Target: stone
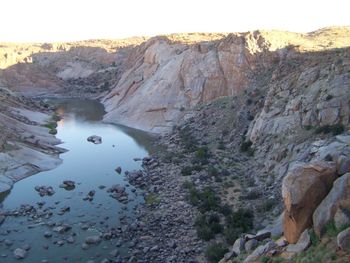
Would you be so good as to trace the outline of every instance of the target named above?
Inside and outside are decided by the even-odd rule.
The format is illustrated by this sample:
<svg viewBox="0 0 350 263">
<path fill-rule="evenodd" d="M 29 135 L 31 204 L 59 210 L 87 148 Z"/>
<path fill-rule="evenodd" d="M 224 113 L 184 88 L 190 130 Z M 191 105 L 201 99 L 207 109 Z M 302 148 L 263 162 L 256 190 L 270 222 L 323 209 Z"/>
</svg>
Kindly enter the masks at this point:
<svg viewBox="0 0 350 263">
<path fill-rule="evenodd" d="M 52 233 L 48 231 L 45 231 L 44 236 L 46 238 L 48 238 L 52 237 Z"/>
<path fill-rule="evenodd" d="M 300 253 L 304 251 L 311 245 L 311 241 L 310 236 L 308 232 L 308 229 L 306 229 L 301 235 L 297 243 L 295 244 L 289 244 L 286 248 L 286 252 L 289 253 Z"/>
<path fill-rule="evenodd" d="M 24 259 L 26 257 L 27 253 L 27 251 L 21 248 L 16 248 L 13 252 L 14 257 L 17 259 Z"/>
<path fill-rule="evenodd" d="M 89 136 L 87 139 L 87 141 L 91 142 L 95 144 L 100 144 L 102 143 L 102 139 L 101 137 L 96 135 L 91 135 L 93 136 Z"/>
<path fill-rule="evenodd" d="M 101 242 L 102 240 L 100 236 L 88 236 L 87 238 L 86 236 L 85 243 L 89 245 L 92 244 L 97 244 Z"/>
<path fill-rule="evenodd" d="M 348 253 L 350 253 L 350 227 L 340 232 L 337 236 L 337 244 L 339 248 L 347 252 Z"/>
<path fill-rule="evenodd" d="M 112 250 L 109 254 L 114 257 L 116 257 L 120 254 L 119 253 L 118 249 L 113 249 L 115 250 Z"/>
<path fill-rule="evenodd" d="M 122 168 L 120 166 L 116 168 L 115 171 L 119 174 L 121 174 L 122 170 Z"/>
<path fill-rule="evenodd" d="M 248 240 L 245 244 L 245 251 L 247 251 L 249 253 L 254 250 L 257 246 L 258 245 L 258 241 L 255 239 L 252 239 Z"/>
<path fill-rule="evenodd" d="M 238 256 L 242 253 L 244 252 L 245 246 L 245 238 L 238 238 L 234 243 L 230 251 L 236 252 L 234 253 Z"/>
<path fill-rule="evenodd" d="M 252 263 L 259 262 L 259 257 L 263 255 L 268 253 L 269 251 L 273 250 L 276 246 L 276 245 L 272 240 L 263 245 L 262 245 L 256 248 L 244 261 L 244 263 Z"/>
<path fill-rule="evenodd" d="M 336 212 L 334 216 L 334 222 L 337 229 L 339 229 L 350 226 L 350 211 L 341 207 L 339 207 Z"/>
<path fill-rule="evenodd" d="M 72 244 L 76 241 L 75 240 L 73 236 L 70 236 L 66 239 L 67 243 Z"/>
<path fill-rule="evenodd" d="M 23 249 L 27 251 L 28 251 L 32 248 L 31 247 L 29 244 L 25 244 L 22 246 L 22 250 Z"/>
<path fill-rule="evenodd" d="M 271 237 L 271 232 L 266 230 L 261 230 L 263 231 L 260 231 L 255 235 L 250 238 L 247 238 L 246 236 L 246 240 L 254 239 L 258 241 L 263 241 L 263 240 Z"/>
<path fill-rule="evenodd" d="M 334 217 L 339 207 L 350 211 L 350 172 L 337 179 L 334 183 L 333 187 L 329 193 L 320 204 L 317 208 L 313 214 L 313 220 L 314 230 L 317 235 L 320 236 L 324 233 L 325 227 Z"/>
<path fill-rule="evenodd" d="M 333 182 L 337 177 L 335 164 L 321 161 L 313 161 L 315 162 L 297 164 L 291 168 L 287 175 L 283 180 L 282 187 L 282 194 L 285 206 L 285 210 L 283 222 L 284 235 L 289 243 L 293 244 L 297 242 L 302 232 L 306 229 L 312 226 L 312 216 L 314 211 L 331 189 Z"/>
<path fill-rule="evenodd" d="M 6 217 L 2 215 L 0 215 L 0 227 L 4 221 L 5 221 Z"/>
<path fill-rule="evenodd" d="M 339 175 L 344 175 L 346 173 L 350 172 L 350 157 L 349 157 L 342 155 L 337 159 L 337 171 Z"/>
</svg>

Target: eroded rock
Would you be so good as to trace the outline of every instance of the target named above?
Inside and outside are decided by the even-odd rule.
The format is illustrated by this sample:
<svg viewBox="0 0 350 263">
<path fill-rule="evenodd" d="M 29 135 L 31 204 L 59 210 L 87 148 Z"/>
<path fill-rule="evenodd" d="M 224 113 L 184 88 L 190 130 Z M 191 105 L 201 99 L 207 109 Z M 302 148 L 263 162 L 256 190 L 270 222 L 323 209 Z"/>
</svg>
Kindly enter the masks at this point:
<svg viewBox="0 0 350 263">
<path fill-rule="evenodd" d="M 284 235 L 289 243 L 293 244 L 297 242 L 302 232 L 306 229 L 312 226 L 312 214 L 328 193 L 332 186 L 333 182 L 337 177 L 335 164 L 319 161 L 310 163 L 298 164 L 292 168 L 288 174 L 284 179 L 282 185 L 282 194 L 285 206 L 285 212 L 283 221 Z"/>
<path fill-rule="evenodd" d="M 323 234 L 325 227 L 334 217 L 336 213 L 338 208 L 342 208 L 350 210 L 350 173 L 347 173 L 336 180 L 330 192 L 319 205 L 313 214 L 313 223 L 315 232 L 319 237 Z"/>
</svg>

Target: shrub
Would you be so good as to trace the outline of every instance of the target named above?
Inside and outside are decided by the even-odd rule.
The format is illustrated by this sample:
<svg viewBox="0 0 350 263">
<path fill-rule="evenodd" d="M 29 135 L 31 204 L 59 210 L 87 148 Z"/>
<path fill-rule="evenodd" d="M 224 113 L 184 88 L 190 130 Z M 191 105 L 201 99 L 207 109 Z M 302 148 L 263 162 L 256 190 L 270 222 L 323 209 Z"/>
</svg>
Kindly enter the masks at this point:
<svg viewBox="0 0 350 263">
<path fill-rule="evenodd" d="M 247 209 L 244 209 L 240 208 L 240 209 L 226 217 L 227 228 L 225 230 L 225 237 L 228 243 L 232 243 L 238 238 L 241 233 L 246 232 L 252 229 L 253 227 L 253 222 L 254 216 L 251 210 Z"/>
<path fill-rule="evenodd" d="M 315 129 L 315 133 L 318 134 L 322 133 L 325 134 L 332 133 L 333 135 L 337 135 L 343 133 L 345 129 L 344 125 L 342 124 L 336 124 L 334 125 L 327 125 L 319 127 Z"/>
<path fill-rule="evenodd" d="M 179 136 L 183 144 L 186 151 L 188 152 L 192 152 L 197 150 L 197 141 L 192 135 L 190 130 L 187 126 L 183 128 L 179 131 Z"/>
<path fill-rule="evenodd" d="M 209 262 L 212 263 L 216 263 L 223 258 L 225 254 L 229 251 L 226 245 L 222 243 L 216 243 L 209 245 L 206 250 L 205 255 Z"/>
<path fill-rule="evenodd" d="M 160 202 L 159 196 L 155 194 L 151 193 L 149 194 L 145 197 L 145 202 L 148 206 L 149 205 L 159 204 Z"/>
<path fill-rule="evenodd" d="M 210 213 L 212 214 L 201 214 L 196 220 L 195 225 L 197 232 L 198 237 L 206 241 L 207 241 L 215 237 L 215 234 L 222 232 L 222 227 L 220 223 L 220 219 L 218 215 L 214 213 Z"/>
<path fill-rule="evenodd" d="M 203 147 L 198 148 L 196 152 L 194 161 L 203 165 L 207 164 L 208 163 L 208 159 L 210 156 L 208 147 L 205 146 Z"/>
<path fill-rule="evenodd" d="M 186 167 L 182 167 L 181 172 L 182 175 L 184 176 L 188 176 L 192 174 L 193 168 L 190 166 L 184 166 Z"/>
<path fill-rule="evenodd" d="M 218 210 L 220 207 L 220 200 L 215 194 L 213 190 L 209 187 L 204 188 L 203 191 L 199 191 L 193 186 L 189 188 L 189 190 L 188 199 L 191 204 L 198 207 L 199 211 L 203 213 L 204 212 L 213 210 L 214 211 Z"/>
<path fill-rule="evenodd" d="M 254 154 L 254 150 L 251 148 L 252 144 L 253 143 L 250 140 L 242 142 L 241 147 L 240 145 L 240 149 L 242 152 L 246 152 L 249 156 L 252 156 Z"/>
</svg>

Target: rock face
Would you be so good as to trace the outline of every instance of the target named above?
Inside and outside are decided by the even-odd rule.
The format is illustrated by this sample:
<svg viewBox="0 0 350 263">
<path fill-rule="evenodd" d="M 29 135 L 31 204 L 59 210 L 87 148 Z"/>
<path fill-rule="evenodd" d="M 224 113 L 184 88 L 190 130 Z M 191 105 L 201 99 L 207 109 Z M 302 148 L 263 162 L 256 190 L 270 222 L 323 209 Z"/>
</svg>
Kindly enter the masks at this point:
<svg viewBox="0 0 350 263">
<path fill-rule="evenodd" d="M 285 206 L 285 211 L 283 224 L 284 226 L 284 235 L 289 243 L 293 244 L 297 242 L 302 232 L 306 229 L 312 226 L 312 214 L 323 199 L 328 193 L 332 186 L 333 182 L 336 178 L 336 168 L 334 163 L 328 163 L 319 161 L 306 164 L 300 164 L 293 167 L 283 181 L 282 188 L 282 194 Z"/>
<path fill-rule="evenodd" d="M 59 154 L 65 151 L 55 146 L 61 142 L 53 136 L 45 126 L 50 119 L 50 115 L 39 112 L 42 107 L 34 102 L 18 95 L 5 88 L 0 88 L 0 168 L 0 193 L 9 190 L 14 182 L 18 181 L 30 175 L 43 171 L 53 169 L 62 162 L 58 157 Z"/>
<path fill-rule="evenodd" d="M 324 200 L 320 204 L 315 211 L 313 215 L 313 221 L 315 233 L 320 236 L 323 234 L 325 226 L 332 220 L 339 209 L 350 210 L 350 173 L 347 173 L 339 178 L 335 181 L 332 189 Z"/>
<path fill-rule="evenodd" d="M 350 228 L 347 228 L 338 234 L 337 239 L 337 243 L 339 248 L 348 252 L 349 254 L 350 250 Z"/>
</svg>

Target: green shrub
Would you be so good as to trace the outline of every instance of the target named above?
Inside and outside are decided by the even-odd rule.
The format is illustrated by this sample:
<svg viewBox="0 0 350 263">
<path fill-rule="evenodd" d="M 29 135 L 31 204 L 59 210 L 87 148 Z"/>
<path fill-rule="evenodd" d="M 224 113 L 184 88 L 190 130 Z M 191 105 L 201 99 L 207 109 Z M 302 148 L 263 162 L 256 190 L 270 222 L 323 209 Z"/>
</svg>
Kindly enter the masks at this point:
<svg viewBox="0 0 350 263">
<path fill-rule="evenodd" d="M 209 262 L 212 263 L 216 263 L 223 258 L 225 254 L 229 251 L 226 245 L 222 243 L 216 243 L 209 245 L 206 250 L 205 255 Z"/>
<path fill-rule="evenodd" d="M 207 241 L 215 237 L 215 235 L 221 232 L 222 232 L 222 227 L 220 223 L 220 219 L 218 215 L 214 213 L 210 213 L 212 214 L 202 214 L 196 219 L 195 224 L 195 225 L 197 232 L 198 237 L 206 241 Z"/>
<path fill-rule="evenodd" d="M 186 126 L 179 131 L 179 136 L 184 147 L 187 152 L 193 152 L 197 150 L 197 140 L 193 137 L 189 128 L 189 127 Z"/>
<path fill-rule="evenodd" d="M 242 152 L 246 152 L 249 156 L 253 156 L 254 152 L 254 151 L 251 147 L 253 143 L 249 140 L 247 141 L 243 141 L 240 147 L 240 149 Z"/>
<path fill-rule="evenodd" d="M 148 194 L 145 198 L 145 202 L 148 206 L 149 205 L 159 204 L 160 202 L 159 196 L 153 193 Z"/>
<path fill-rule="evenodd" d="M 183 176 L 187 176 L 191 175 L 193 170 L 192 166 L 184 166 L 186 167 L 182 167 L 181 172 L 181 173 Z"/>
<path fill-rule="evenodd" d="M 241 233 L 246 232 L 252 229 L 253 228 L 253 224 L 254 216 L 252 211 L 248 209 L 246 209 L 240 208 L 240 209 L 226 217 L 226 228 L 224 232 L 225 237 L 228 243 L 232 243 L 238 238 Z"/>
<path fill-rule="evenodd" d="M 315 133 L 318 134 L 322 133 L 325 134 L 332 133 L 333 135 L 337 135 L 343 133 L 345 129 L 344 125 L 342 124 L 337 124 L 333 125 L 327 125 L 319 127 L 318 126 L 315 130 Z"/>
<path fill-rule="evenodd" d="M 194 161 L 203 165 L 207 164 L 208 163 L 208 159 L 210 156 L 208 147 L 204 146 L 205 147 L 201 147 L 196 150 L 195 157 Z"/>
<path fill-rule="evenodd" d="M 207 211 L 212 211 L 210 210 L 217 211 L 220 207 L 220 200 L 215 194 L 213 190 L 209 187 L 204 188 L 202 191 L 197 190 L 194 186 L 190 188 L 189 189 L 188 199 L 191 204 L 198 207 L 199 211 L 203 213 Z"/>
<path fill-rule="evenodd" d="M 334 220 L 332 220 L 328 222 L 325 226 L 325 234 L 328 236 L 333 237 L 337 236 L 338 232 L 339 232 L 336 226 L 335 225 Z"/>
</svg>

